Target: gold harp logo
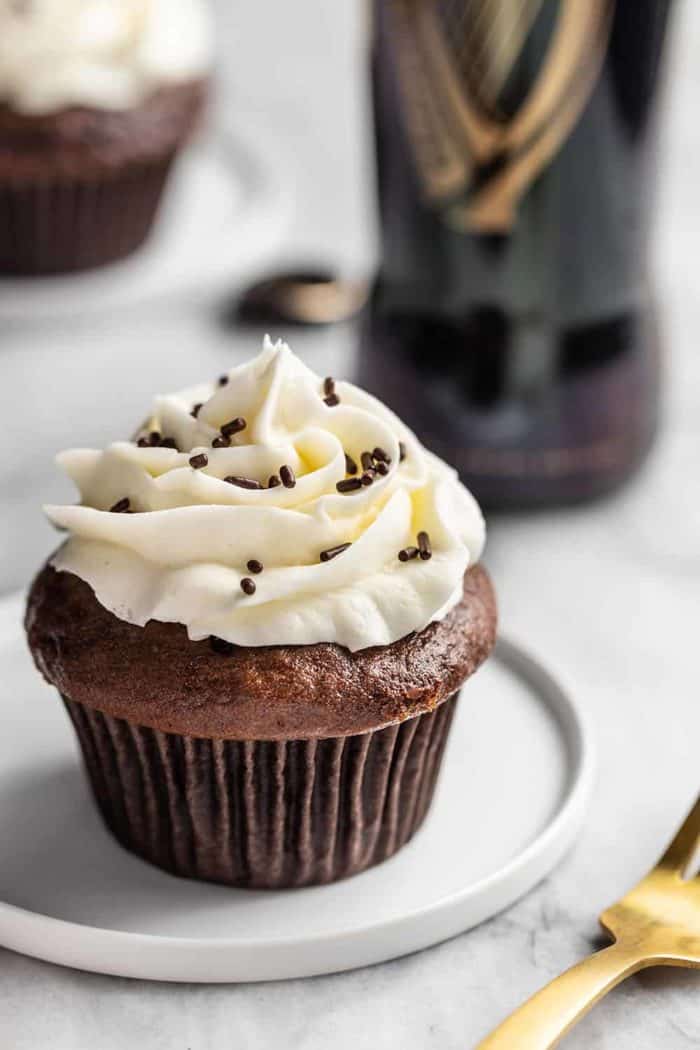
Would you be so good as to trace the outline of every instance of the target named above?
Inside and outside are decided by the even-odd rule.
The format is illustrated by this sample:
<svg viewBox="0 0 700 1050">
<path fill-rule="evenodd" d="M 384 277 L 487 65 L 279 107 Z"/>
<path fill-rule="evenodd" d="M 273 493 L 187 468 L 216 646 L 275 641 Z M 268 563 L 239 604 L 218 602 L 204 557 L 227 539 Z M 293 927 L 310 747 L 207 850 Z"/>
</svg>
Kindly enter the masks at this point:
<svg viewBox="0 0 700 1050">
<path fill-rule="evenodd" d="M 561 0 L 544 54 L 527 95 L 510 117 L 502 111 L 499 99 L 544 6 L 555 0 L 390 0 L 390 30 L 395 36 L 398 80 L 406 125 L 427 199 L 440 206 L 448 221 L 462 229 L 483 232 L 505 232 L 512 226 L 520 197 L 561 146 L 583 110 L 598 77 L 607 45 L 615 0 Z"/>
</svg>

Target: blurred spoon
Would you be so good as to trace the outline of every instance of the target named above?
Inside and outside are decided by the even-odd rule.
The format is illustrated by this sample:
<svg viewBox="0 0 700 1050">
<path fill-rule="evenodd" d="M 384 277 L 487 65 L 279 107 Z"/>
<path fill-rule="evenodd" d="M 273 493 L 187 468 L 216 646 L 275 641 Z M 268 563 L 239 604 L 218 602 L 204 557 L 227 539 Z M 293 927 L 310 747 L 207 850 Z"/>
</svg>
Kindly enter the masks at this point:
<svg viewBox="0 0 700 1050">
<path fill-rule="evenodd" d="M 261 323 L 274 322 L 297 325 L 329 325 L 347 321 L 359 313 L 367 301 L 369 286 L 367 281 L 344 279 L 327 270 L 306 270 L 300 269 L 268 276 L 247 288 L 224 318 L 233 323 Z"/>
</svg>

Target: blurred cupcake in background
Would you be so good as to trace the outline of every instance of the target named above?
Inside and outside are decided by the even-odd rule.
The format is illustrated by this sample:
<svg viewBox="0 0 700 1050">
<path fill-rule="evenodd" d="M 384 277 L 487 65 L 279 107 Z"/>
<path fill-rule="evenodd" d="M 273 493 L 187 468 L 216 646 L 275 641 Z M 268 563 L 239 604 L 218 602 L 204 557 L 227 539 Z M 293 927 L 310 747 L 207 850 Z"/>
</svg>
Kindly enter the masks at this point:
<svg viewBox="0 0 700 1050">
<path fill-rule="evenodd" d="M 0 273 L 8 275 L 60 273 L 93 267 L 124 257 L 141 245 L 151 228 L 173 162 L 188 139 L 203 110 L 212 62 L 213 38 L 207 0 L 0 0 Z"/>
</svg>

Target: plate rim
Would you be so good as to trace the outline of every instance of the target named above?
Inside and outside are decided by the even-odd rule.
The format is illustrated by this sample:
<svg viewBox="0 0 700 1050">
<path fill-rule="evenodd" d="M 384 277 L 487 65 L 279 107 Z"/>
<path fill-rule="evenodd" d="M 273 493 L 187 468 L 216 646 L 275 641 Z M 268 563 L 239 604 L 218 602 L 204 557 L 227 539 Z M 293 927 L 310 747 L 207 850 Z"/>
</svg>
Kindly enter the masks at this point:
<svg viewBox="0 0 700 1050">
<path fill-rule="evenodd" d="M 118 930 L 62 919 L 0 900 L 0 946 L 55 964 L 108 975 L 180 983 L 248 983 L 299 978 L 341 972 L 394 959 L 437 944 L 465 932 L 515 904 L 550 873 L 568 851 L 582 825 L 595 780 L 595 750 L 590 720 L 574 699 L 566 677 L 550 669 L 530 647 L 499 634 L 493 656 L 526 683 L 554 717 L 568 755 L 568 779 L 556 811 L 534 838 L 502 867 L 466 887 L 461 888 L 401 915 L 394 915 L 383 920 L 305 936 L 296 934 L 267 939 L 190 937 Z M 0 596 L 0 640 L 5 641 L 21 628 L 16 613 L 24 605 L 24 590 Z M 204 951 L 217 956 L 220 967 L 229 961 L 229 972 L 201 974 L 206 965 L 190 970 L 181 965 Z M 61 936 L 68 944 L 61 950 L 48 943 L 40 950 L 31 936 L 43 931 Z M 394 933 L 409 927 L 406 945 L 387 949 L 372 943 Z M 492 894 L 498 895 L 475 919 L 460 920 L 459 911 L 481 899 L 487 902 Z M 354 949 L 353 958 L 330 965 L 323 961 L 323 950 L 333 946 L 339 951 Z M 437 936 L 420 934 L 421 925 L 437 917 L 446 920 L 446 927 Z M 120 956 L 124 947 L 140 955 L 137 966 Z M 265 964 L 265 957 L 283 952 L 277 966 Z M 240 955 L 246 955 L 247 976 L 231 976 L 241 970 Z M 296 951 L 313 955 L 303 965 L 292 956 Z M 102 962 L 86 962 L 87 957 L 102 950 Z M 369 942 L 365 951 L 356 952 L 362 941 Z M 179 964 L 166 956 L 179 956 Z"/>
</svg>

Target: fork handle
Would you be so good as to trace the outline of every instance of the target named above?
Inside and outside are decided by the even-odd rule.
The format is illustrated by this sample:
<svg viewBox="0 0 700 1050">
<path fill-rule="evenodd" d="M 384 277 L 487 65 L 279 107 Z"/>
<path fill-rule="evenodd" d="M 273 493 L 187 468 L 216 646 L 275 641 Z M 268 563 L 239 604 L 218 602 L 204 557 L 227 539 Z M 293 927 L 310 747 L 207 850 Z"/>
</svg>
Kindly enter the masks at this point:
<svg viewBox="0 0 700 1050">
<path fill-rule="evenodd" d="M 648 965 L 648 960 L 638 951 L 616 943 L 583 960 L 549 983 L 514 1012 L 490 1035 L 477 1046 L 476 1050 L 549 1050 L 608 992 L 627 977 Z"/>
</svg>

